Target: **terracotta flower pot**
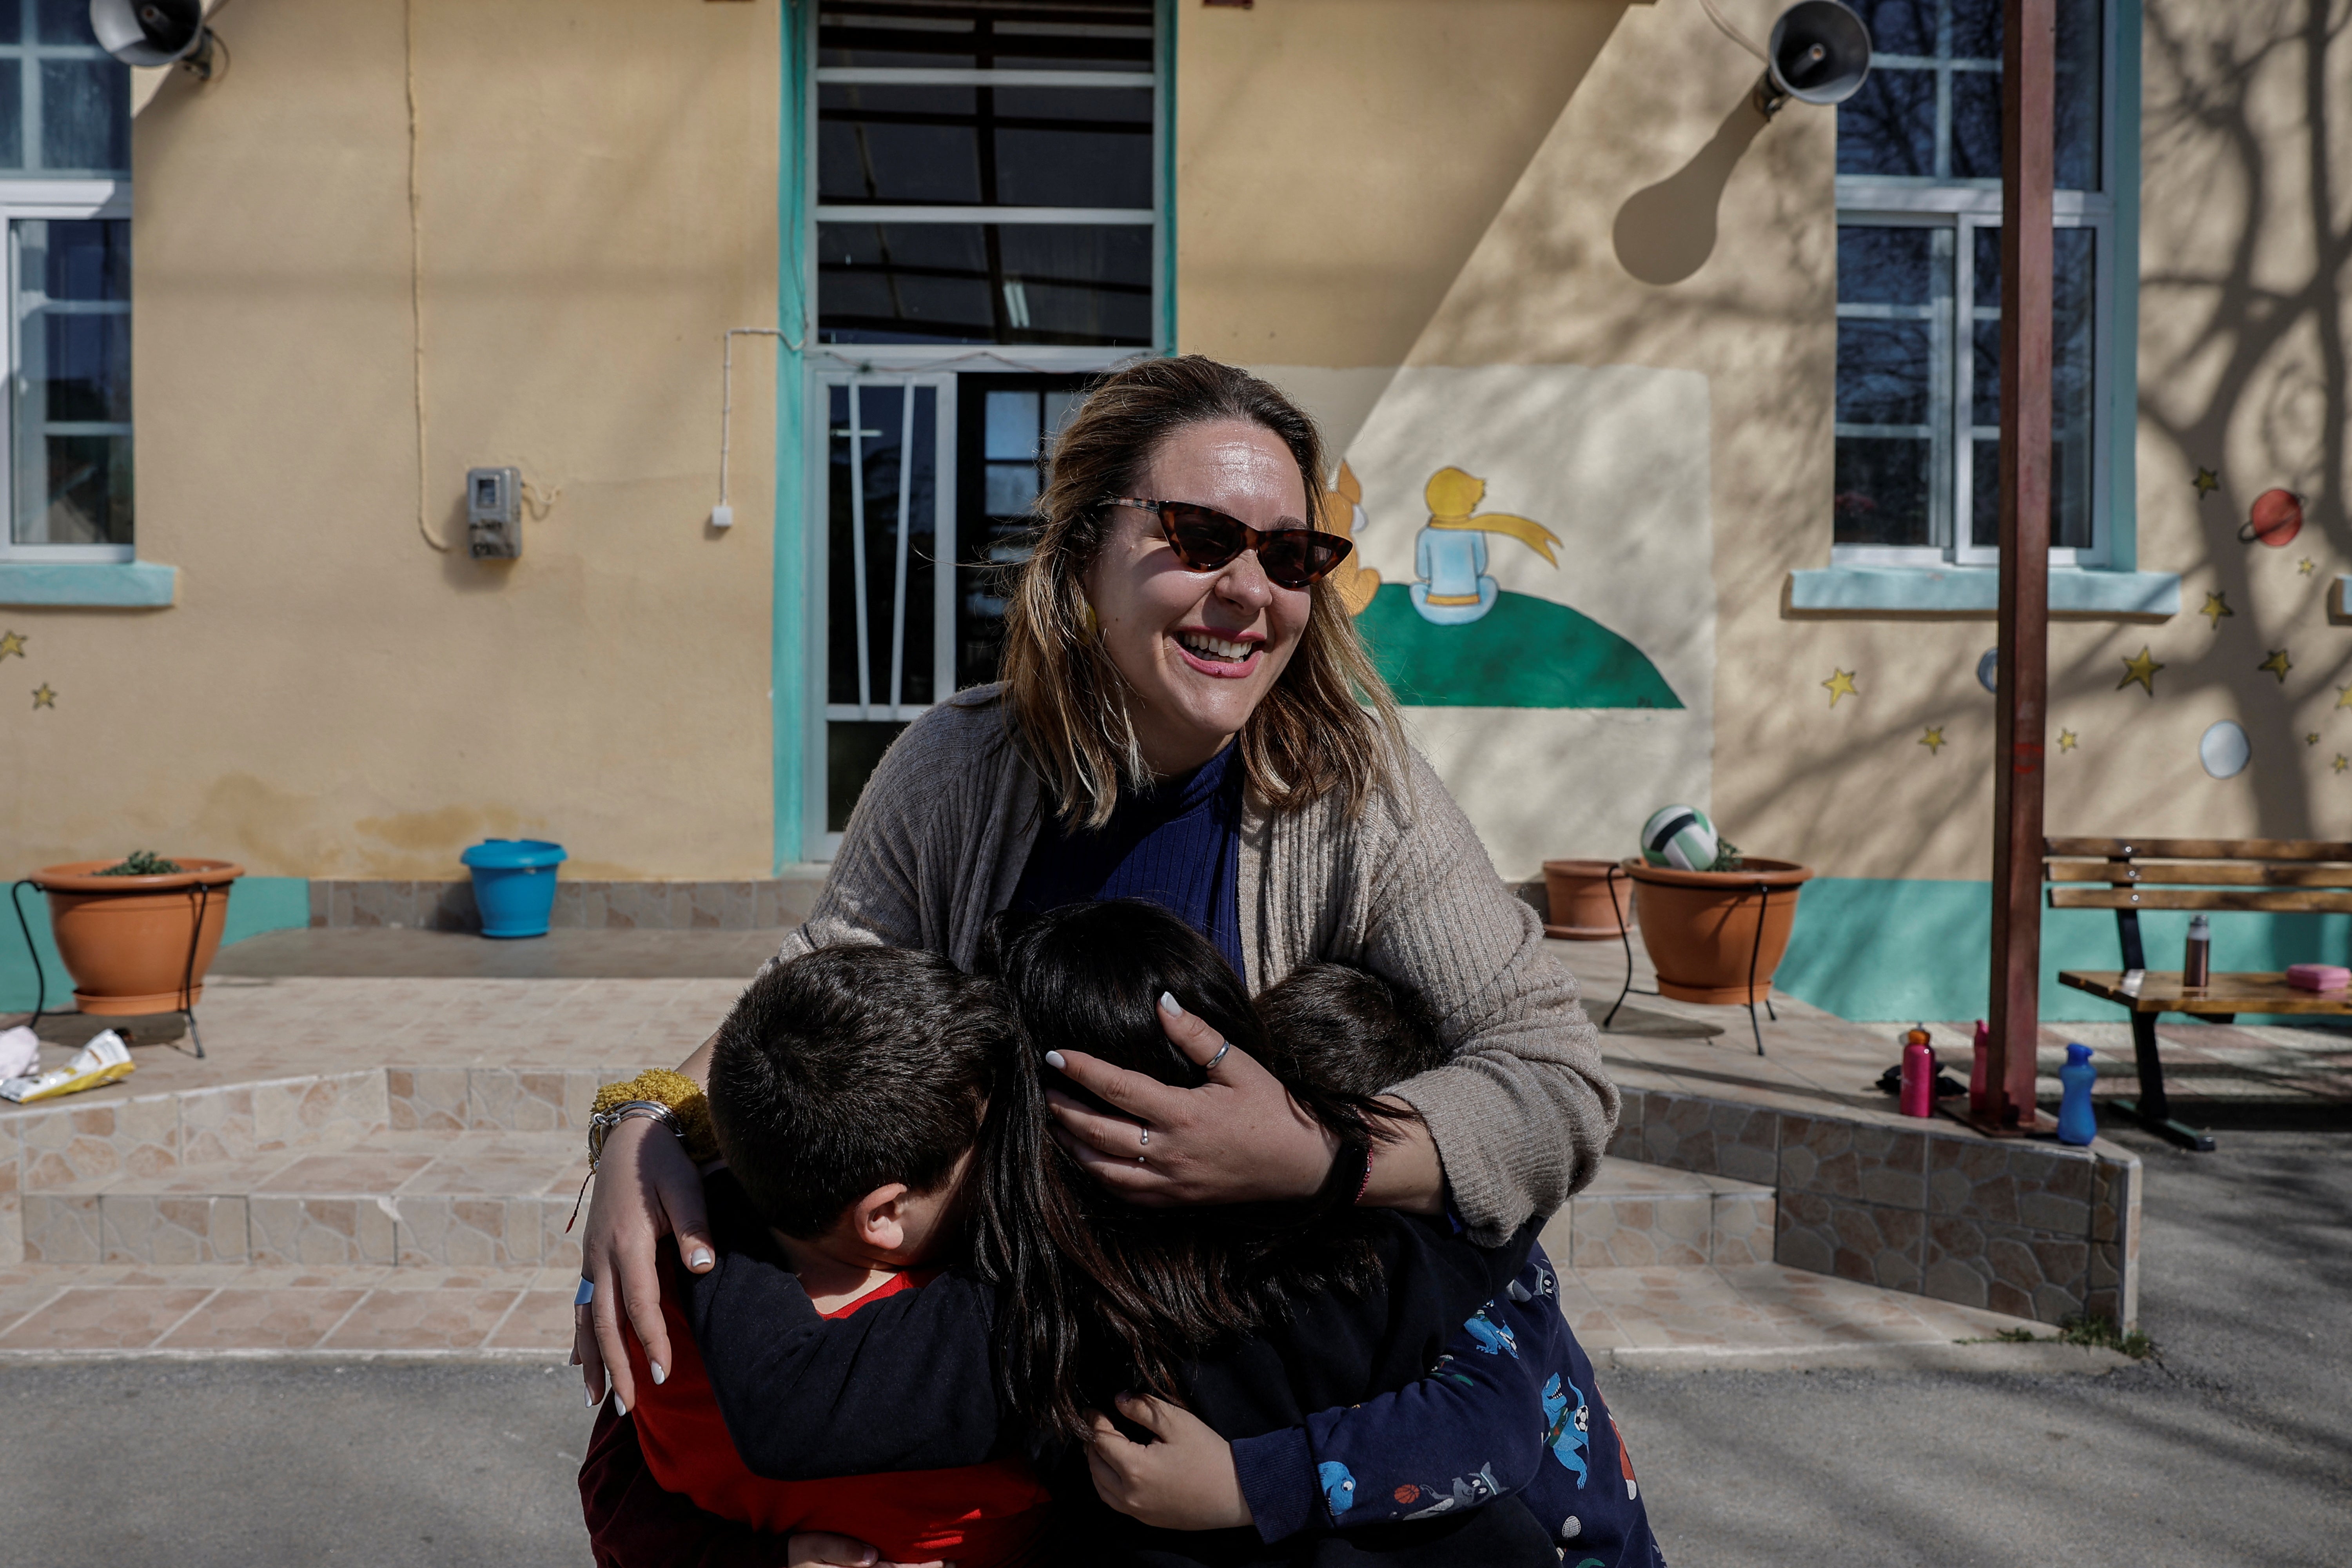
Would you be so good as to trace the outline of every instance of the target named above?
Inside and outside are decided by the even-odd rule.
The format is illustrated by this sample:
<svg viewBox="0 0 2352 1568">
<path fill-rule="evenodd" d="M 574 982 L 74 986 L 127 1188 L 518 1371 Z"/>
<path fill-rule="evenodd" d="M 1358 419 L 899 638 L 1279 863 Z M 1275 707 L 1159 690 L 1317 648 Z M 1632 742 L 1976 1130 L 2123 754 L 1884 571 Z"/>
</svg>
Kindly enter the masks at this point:
<svg viewBox="0 0 2352 1568">
<path fill-rule="evenodd" d="M 232 883 L 243 868 L 224 860 L 189 859 L 177 875 L 104 876 L 92 874 L 115 862 L 97 859 L 45 868 L 31 879 L 47 895 L 54 941 L 74 984 L 75 1001 L 84 1014 L 125 1016 L 179 1011 L 201 1001 L 203 979 L 220 945 Z"/>
<path fill-rule="evenodd" d="M 1626 870 L 1642 889 L 1636 910 L 1645 947 L 1657 972 L 1660 994 L 1676 1000 L 1712 1005 L 1748 1004 L 1764 998 L 1787 945 L 1801 885 L 1813 872 L 1791 862 L 1749 858 L 1741 871 L 1694 872 L 1626 860 Z"/>
<path fill-rule="evenodd" d="M 1549 904 L 1548 937 L 1576 941 L 1617 940 L 1631 919 L 1633 883 L 1613 861 L 1557 858 L 1542 862 Z"/>
</svg>

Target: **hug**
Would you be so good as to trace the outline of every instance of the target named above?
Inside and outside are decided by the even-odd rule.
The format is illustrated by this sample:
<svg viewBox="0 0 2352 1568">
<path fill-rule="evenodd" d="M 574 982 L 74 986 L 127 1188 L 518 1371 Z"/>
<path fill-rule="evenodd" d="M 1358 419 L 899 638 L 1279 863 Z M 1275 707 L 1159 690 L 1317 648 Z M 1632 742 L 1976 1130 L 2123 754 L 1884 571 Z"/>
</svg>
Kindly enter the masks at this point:
<svg viewBox="0 0 2352 1568">
<path fill-rule="evenodd" d="M 1100 383 L 1055 439 L 1035 539 L 1010 597 L 1001 684 L 961 692 L 908 728 L 859 797 L 820 905 L 682 1073 L 709 1090 L 625 1114 L 605 1141 L 585 1234 L 579 1358 L 604 1412 L 582 1485 L 601 1562 L 1657 1562 L 1629 1463 L 1559 1310 L 1534 1231 L 1596 1170 L 1618 1110 L 1574 985 L 1423 759 L 1326 577 L 1349 546 L 1317 526 L 1325 459 L 1311 421 L 1266 383 L 1188 356 L 1138 363 Z M 688 1144 L 706 1108 L 718 1147 Z"/>
</svg>

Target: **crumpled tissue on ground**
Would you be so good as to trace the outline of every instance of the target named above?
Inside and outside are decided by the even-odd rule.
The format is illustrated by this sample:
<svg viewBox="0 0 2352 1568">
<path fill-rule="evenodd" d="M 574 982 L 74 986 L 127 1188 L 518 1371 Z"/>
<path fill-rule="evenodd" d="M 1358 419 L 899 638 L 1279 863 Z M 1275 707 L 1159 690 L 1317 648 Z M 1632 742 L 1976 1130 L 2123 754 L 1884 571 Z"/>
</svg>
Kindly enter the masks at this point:
<svg viewBox="0 0 2352 1568">
<path fill-rule="evenodd" d="M 30 1027 L 20 1026 L 0 1031 L 0 1080 L 31 1074 L 38 1069 L 38 1038 Z"/>
<path fill-rule="evenodd" d="M 110 1028 L 98 1035 L 62 1067 L 40 1073 L 9 1078 L 0 1083 L 0 1098 L 21 1103 L 81 1091 L 114 1082 L 129 1076 L 136 1068 L 127 1047 L 118 1033 Z"/>
</svg>

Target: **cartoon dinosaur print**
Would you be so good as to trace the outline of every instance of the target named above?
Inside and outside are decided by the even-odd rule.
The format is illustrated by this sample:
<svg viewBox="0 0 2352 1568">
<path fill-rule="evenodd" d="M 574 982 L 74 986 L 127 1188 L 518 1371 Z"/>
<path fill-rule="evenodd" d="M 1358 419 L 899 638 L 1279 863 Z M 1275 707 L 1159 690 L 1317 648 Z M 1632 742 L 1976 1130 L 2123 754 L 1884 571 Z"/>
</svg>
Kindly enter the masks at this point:
<svg viewBox="0 0 2352 1568">
<path fill-rule="evenodd" d="M 1550 1423 L 1543 1440 L 1559 1462 L 1575 1474 L 1580 1490 L 1589 1480 L 1590 1468 L 1586 1453 L 1589 1444 L 1590 1408 L 1582 1393 L 1570 1383 L 1563 1394 L 1563 1378 L 1555 1372 L 1548 1381 L 1542 1393 L 1542 1404 Z"/>
<path fill-rule="evenodd" d="M 1456 1477 L 1453 1482 L 1450 1495 L 1439 1497 L 1431 1506 L 1402 1517 L 1409 1521 L 1425 1519 L 1489 1500 L 1500 1495 L 1503 1489 L 1495 1477 L 1488 1463 L 1482 1466 L 1475 1475 L 1467 1478 Z M 1434 1495 L 1434 1488 L 1426 1489 Z"/>
<path fill-rule="evenodd" d="M 1340 1462 L 1326 1460 L 1318 1464 L 1318 1477 L 1328 1510 L 1335 1521 L 1354 1505 L 1356 1482 L 1348 1468 Z"/>
<path fill-rule="evenodd" d="M 1514 1301 L 1525 1304 L 1542 1299 L 1549 1299 L 1556 1295 L 1556 1283 L 1553 1276 L 1539 1266 L 1536 1268 L 1537 1281 L 1532 1290 L 1514 1279 L 1507 1287 L 1507 1293 Z"/>
<path fill-rule="evenodd" d="M 1518 1351 L 1515 1336 L 1507 1326 L 1496 1322 L 1488 1317 L 1486 1309 L 1482 1308 L 1465 1321 L 1465 1328 L 1475 1342 L 1479 1350 L 1488 1354 L 1508 1353 L 1514 1360 L 1518 1358 Z"/>
</svg>

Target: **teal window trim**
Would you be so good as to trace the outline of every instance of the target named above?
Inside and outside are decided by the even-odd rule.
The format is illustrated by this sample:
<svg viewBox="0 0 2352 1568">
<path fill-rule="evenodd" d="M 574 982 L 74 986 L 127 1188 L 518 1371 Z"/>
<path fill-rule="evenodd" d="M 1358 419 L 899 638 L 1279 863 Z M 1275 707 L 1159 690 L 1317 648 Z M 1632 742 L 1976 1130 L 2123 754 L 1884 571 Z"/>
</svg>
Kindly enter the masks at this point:
<svg viewBox="0 0 2352 1568">
<path fill-rule="evenodd" d="M 2112 29 L 2109 37 L 2111 109 L 2106 128 L 2111 138 L 2107 165 L 2115 207 L 2110 237 L 2114 269 L 2111 281 L 2113 325 L 2110 334 L 2110 438 L 2107 501 L 2107 571 L 2126 574 L 2137 572 L 2137 339 L 2140 256 L 2143 0 L 2111 0 Z"/>
<path fill-rule="evenodd" d="M 1998 609 L 1999 568 L 1947 565 L 1940 567 L 1843 565 L 1790 573 L 1788 609 L 1794 616 L 1866 616 L 1876 614 L 1992 616 Z M 2179 614 L 2179 574 L 2053 565 L 2049 573 L 2049 609 L 2053 615 L 2130 620 L 2162 620 Z"/>
<path fill-rule="evenodd" d="M 92 608 L 161 608 L 175 603 L 176 567 L 152 562 L 40 562 L 19 557 L 0 560 L 0 606 L 88 607 Z"/>
<path fill-rule="evenodd" d="M 1158 152 L 1154 197 L 1158 216 L 1156 232 L 1158 289 L 1157 335 L 1162 355 L 1178 354 L 1176 187 L 1177 122 L 1175 71 L 1178 10 L 1175 0 L 1158 0 L 1155 33 L 1155 55 Z"/>
<path fill-rule="evenodd" d="M 776 873 L 803 860 L 809 712 L 806 675 L 811 664 L 806 593 L 806 381 L 803 353 L 813 318 L 813 205 L 807 199 L 814 121 L 810 67 L 815 21 L 814 0 L 786 0 L 781 8 L 778 208 L 779 270 L 778 324 L 789 336 L 777 342 L 772 601 L 772 859 Z"/>
</svg>

